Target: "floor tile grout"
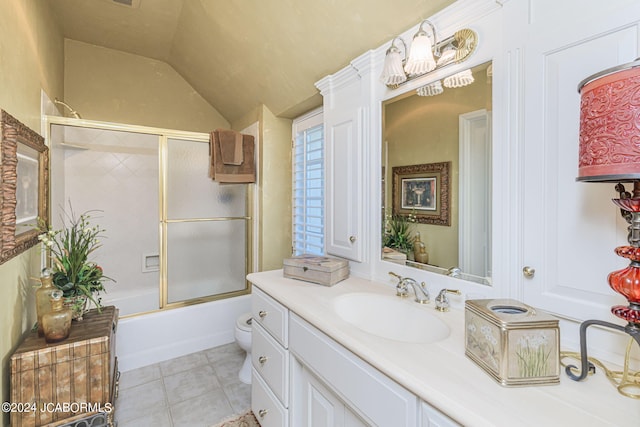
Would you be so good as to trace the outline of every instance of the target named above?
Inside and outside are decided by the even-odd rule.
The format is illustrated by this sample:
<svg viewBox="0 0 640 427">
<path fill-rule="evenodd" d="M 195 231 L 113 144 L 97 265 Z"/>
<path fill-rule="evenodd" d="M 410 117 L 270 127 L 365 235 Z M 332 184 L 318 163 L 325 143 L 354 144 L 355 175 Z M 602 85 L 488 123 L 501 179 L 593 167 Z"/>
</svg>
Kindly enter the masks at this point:
<svg viewBox="0 0 640 427">
<path fill-rule="evenodd" d="M 124 395 L 128 395 L 127 391 L 135 387 L 141 387 L 138 393 L 134 393 L 126 402 L 117 402 L 117 406 L 128 414 L 125 419 L 119 419 L 117 409 L 116 416 L 119 427 L 150 425 L 158 426 L 179 427 L 183 425 L 193 425 L 194 420 L 208 426 L 250 407 L 250 386 L 241 383 L 237 376 L 239 370 L 246 355 L 235 343 L 231 343 L 131 371 L 122 373 L 122 378 L 130 378 L 131 384 L 122 390 Z M 153 391 L 148 389 L 154 386 L 154 382 L 162 388 L 162 399 L 150 402 L 144 401 Z M 191 405 L 203 413 L 200 417 L 193 413 Z M 200 369 L 208 374 L 204 376 L 193 374 Z M 190 411 L 185 414 L 185 406 L 189 406 Z M 186 401 L 193 404 L 185 405 Z M 211 382 L 217 383 L 212 386 Z"/>
</svg>

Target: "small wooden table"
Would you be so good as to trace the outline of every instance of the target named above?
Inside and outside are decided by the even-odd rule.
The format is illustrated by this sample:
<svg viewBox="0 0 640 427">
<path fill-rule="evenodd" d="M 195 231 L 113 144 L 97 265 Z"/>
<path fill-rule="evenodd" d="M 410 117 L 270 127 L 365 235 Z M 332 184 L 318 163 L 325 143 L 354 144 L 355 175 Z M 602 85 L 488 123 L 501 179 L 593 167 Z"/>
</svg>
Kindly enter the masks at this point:
<svg viewBox="0 0 640 427">
<path fill-rule="evenodd" d="M 102 307 L 101 314 L 95 308 L 86 313 L 82 321 L 73 321 L 69 337 L 61 342 L 49 344 L 34 331 L 29 334 L 11 357 L 11 427 L 37 426 L 57 426 L 99 414 L 104 414 L 107 424 L 112 425 L 117 395 L 118 373 L 115 346 L 115 336 L 118 318 L 118 310 L 115 306 Z"/>
</svg>

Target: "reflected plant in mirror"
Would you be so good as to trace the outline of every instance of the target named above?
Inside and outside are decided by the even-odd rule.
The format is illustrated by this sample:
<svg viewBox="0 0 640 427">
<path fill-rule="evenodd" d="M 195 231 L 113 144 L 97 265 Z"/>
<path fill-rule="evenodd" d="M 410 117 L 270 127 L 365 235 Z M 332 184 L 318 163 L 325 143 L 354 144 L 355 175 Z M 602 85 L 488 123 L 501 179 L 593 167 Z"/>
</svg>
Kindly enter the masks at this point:
<svg viewBox="0 0 640 427">
<path fill-rule="evenodd" d="M 388 249 L 386 255 L 388 259 L 402 259 L 400 260 L 412 259 L 410 254 L 413 249 L 415 239 L 413 230 L 415 222 L 415 217 L 413 214 L 403 215 L 392 215 L 388 214 L 385 218 L 383 237 L 383 246 Z M 401 254 L 406 255 L 403 258 Z"/>
<path fill-rule="evenodd" d="M 382 180 L 383 211 L 385 215 L 381 241 L 383 259 L 442 274 L 448 274 L 455 269 L 456 277 L 485 284 L 490 284 L 491 268 L 491 194 L 492 178 L 491 153 L 492 70 L 490 62 L 470 68 L 472 78 L 465 79 L 469 83 L 461 87 L 443 84 L 444 88 L 433 96 L 423 96 L 434 92 L 417 90 L 402 94 L 383 103 Z M 409 252 L 398 249 L 391 233 L 392 219 L 399 220 L 393 209 L 393 169 L 433 163 L 449 163 L 449 223 L 412 223 L 406 246 L 412 249 L 416 234 L 421 235 L 421 242 L 426 249 L 422 262 L 416 262 L 412 255 L 405 260 L 395 252 Z"/>
</svg>

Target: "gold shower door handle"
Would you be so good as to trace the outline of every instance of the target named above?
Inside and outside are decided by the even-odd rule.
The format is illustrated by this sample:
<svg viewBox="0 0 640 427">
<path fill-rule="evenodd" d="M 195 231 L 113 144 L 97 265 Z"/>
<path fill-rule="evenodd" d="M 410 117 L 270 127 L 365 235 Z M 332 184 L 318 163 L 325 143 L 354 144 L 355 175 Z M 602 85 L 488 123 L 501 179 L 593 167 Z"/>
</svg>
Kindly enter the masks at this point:
<svg viewBox="0 0 640 427">
<path fill-rule="evenodd" d="M 535 270 L 534 268 L 529 266 L 525 266 L 522 271 L 523 271 L 523 275 L 528 278 L 533 278 L 535 274 Z"/>
</svg>

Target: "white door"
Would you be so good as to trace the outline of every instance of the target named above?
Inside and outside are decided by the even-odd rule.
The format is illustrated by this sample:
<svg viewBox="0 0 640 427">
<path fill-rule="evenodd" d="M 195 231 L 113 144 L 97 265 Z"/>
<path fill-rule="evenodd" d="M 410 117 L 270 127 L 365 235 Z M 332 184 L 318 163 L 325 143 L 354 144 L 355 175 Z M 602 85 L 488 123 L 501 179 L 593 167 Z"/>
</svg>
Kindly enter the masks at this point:
<svg viewBox="0 0 640 427">
<path fill-rule="evenodd" d="M 567 1 L 531 0 L 523 25 L 527 25 L 523 50 L 513 49 L 512 53 L 520 55 L 524 51 L 521 64 L 514 61 L 515 75 L 520 74 L 524 105 L 521 120 L 524 138 L 519 167 L 523 186 L 517 187 L 520 192 L 522 233 L 521 284 L 522 299 L 531 305 L 580 320 L 598 318 L 611 321 L 615 319 L 609 312 L 609 307 L 626 301 L 610 289 L 607 282 L 607 273 L 624 267 L 627 263 L 613 253 L 614 247 L 626 244 L 626 223 L 620 219 L 619 212 L 609 200 L 617 196 L 612 184 L 576 183 L 578 159 L 579 104 L 578 85 L 583 79 L 606 68 L 633 61 L 638 55 L 638 21 L 640 17 L 640 4 L 636 0 L 610 2 L 574 0 Z"/>
<path fill-rule="evenodd" d="M 491 160 L 491 141 L 490 112 L 483 109 L 460 115 L 459 120 L 459 227 L 459 267 L 466 273 L 481 277 L 491 277 L 491 207 L 492 203 Z"/>
</svg>

